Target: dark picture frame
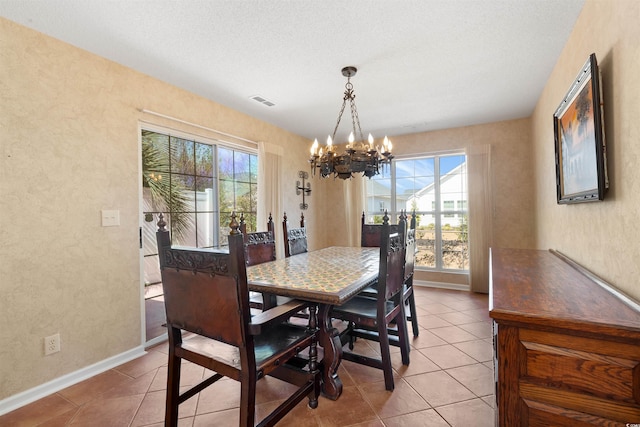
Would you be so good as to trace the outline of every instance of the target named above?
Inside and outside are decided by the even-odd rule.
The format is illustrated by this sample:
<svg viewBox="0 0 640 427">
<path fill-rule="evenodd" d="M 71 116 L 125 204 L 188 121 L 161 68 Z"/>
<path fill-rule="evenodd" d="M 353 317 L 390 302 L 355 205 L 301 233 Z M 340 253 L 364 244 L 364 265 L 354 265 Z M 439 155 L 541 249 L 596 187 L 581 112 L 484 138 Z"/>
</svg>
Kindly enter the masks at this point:
<svg viewBox="0 0 640 427">
<path fill-rule="evenodd" d="M 557 204 L 577 203 L 603 200 L 609 186 L 606 163 L 606 151 L 603 114 L 601 77 L 595 53 L 592 53 L 584 65 L 567 93 L 553 115 L 555 142 Z"/>
</svg>

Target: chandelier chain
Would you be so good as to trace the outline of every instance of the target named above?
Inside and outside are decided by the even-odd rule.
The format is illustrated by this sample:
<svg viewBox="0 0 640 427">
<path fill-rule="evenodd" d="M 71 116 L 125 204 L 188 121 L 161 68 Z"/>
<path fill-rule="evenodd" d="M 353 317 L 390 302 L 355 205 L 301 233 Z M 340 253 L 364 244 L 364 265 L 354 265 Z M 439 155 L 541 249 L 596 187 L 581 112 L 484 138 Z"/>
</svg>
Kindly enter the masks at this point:
<svg viewBox="0 0 640 427">
<path fill-rule="evenodd" d="M 346 104 L 346 102 L 348 98 L 348 91 L 345 91 L 345 97 L 344 95 L 343 101 L 337 120 L 332 136 L 332 140 L 335 140 L 335 136 L 341 120 Z"/>
<path fill-rule="evenodd" d="M 357 129 L 359 133 L 361 142 L 364 146 L 364 137 L 362 132 L 358 114 L 357 109 L 355 102 L 355 94 L 352 94 L 350 100 L 350 104 L 352 120 L 352 126 L 354 134 L 354 137 L 358 138 L 355 134 L 356 130 L 356 123 L 357 125 Z"/>
<path fill-rule="evenodd" d="M 349 102 L 352 121 L 352 128 L 354 137 L 360 136 L 360 141 L 364 146 L 364 137 L 362 132 L 357 109 L 355 102 L 355 96 L 352 84 L 349 77 L 345 87 L 342 105 L 338 115 L 336 125 L 332 134 L 332 140 L 335 140 L 335 136 L 339 127 L 346 105 L 347 99 Z M 356 129 L 358 133 L 356 135 Z"/>
</svg>

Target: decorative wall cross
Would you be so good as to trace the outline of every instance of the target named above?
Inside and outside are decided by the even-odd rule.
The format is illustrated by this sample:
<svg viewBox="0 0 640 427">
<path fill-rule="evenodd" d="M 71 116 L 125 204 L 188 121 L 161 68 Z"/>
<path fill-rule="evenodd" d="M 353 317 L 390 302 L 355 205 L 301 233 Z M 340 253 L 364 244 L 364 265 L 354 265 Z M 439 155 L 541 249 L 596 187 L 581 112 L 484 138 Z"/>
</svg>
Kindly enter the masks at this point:
<svg viewBox="0 0 640 427">
<path fill-rule="evenodd" d="M 299 180 L 296 183 L 296 195 L 302 194 L 302 202 L 300 205 L 300 210 L 305 210 L 309 207 L 305 200 L 305 196 L 310 196 L 311 190 L 310 182 L 307 182 L 305 187 L 305 181 L 309 176 L 307 172 L 303 171 L 299 171 L 298 175 L 302 180 L 302 185 Z"/>
</svg>

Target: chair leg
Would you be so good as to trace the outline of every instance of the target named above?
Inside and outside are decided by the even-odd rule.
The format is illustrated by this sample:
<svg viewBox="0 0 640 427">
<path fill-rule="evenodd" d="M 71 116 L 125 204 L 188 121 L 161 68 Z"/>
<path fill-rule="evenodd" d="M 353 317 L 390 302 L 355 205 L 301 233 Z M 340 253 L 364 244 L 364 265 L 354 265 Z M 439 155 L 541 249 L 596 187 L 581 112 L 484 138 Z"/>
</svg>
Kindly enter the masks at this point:
<svg viewBox="0 0 640 427">
<path fill-rule="evenodd" d="M 267 293 L 262 293 L 263 301 L 263 311 L 265 311 L 272 308 L 277 306 L 277 300 L 276 295 Z"/>
<path fill-rule="evenodd" d="M 316 335 L 313 335 L 310 347 L 309 348 L 309 370 L 313 377 L 313 387 L 312 391 L 309 395 L 309 408 L 316 409 L 318 405 L 318 399 L 320 392 L 320 374 L 319 365 L 317 359 L 317 342 Z M 317 326 L 316 305 L 309 306 L 309 321 L 308 326 L 311 331 L 317 331 Z"/>
<path fill-rule="evenodd" d="M 419 329 L 416 308 L 415 299 L 413 290 L 412 288 L 408 298 L 410 311 L 411 317 L 410 315 L 412 327 L 414 337 L 418 337 L 419 335 Z"/>
<path fill-rule="evenodd" d="M 349 322 L 347 329 L 349 333 L 349 349 L 352 350 L 354 349 L 355 338 L 353 334 L 351 334 L 351 330 L 352 332 L 355 327 L 355 325 L 353 322 Z"/>
<path fill-rule="evenodd" d="M 247 375 L 241 379 L 240 421 L 239 426 L 254 426 L 255 422 L 255 403 L 256 389 L 255 370 L 254 368 L 253 376 L 253 380 L 250 378 L 252 373 L 247 373 Z"/>
<path fill-rule="evenodd" d="M 400 304 L 400 310 L 396 318 L 397 322 L 398 332 L 398 337 L 400 345 L 401 355 L 403 365 L 409 365 L 410 361 L 409 356 L 410 348 L 406 320 L 406 315 L 404 309 L 404 304 Z"/>
<path fill-rule="evenodd" d="M 382 367 L 384 375 L 385 383 L 385 389 L 389 391 L 394 391 L 394 386 L 393 371 L 392 369 L 387 326 L 384 322 L 378 322 L 379 324 L 378 331 L 381 355 Z"/>
<path fill-rule="evenodd" d="M 165 427 L 176 427 L 178 423 L 179 393 L 181 366 L 181 358 L 176 356 L 174 342 L 181 343 L 181 331 L 170 326 L 169 327 L 170 340 L 169 353 L 166 399 L 165 418 Z"/>
</svg>

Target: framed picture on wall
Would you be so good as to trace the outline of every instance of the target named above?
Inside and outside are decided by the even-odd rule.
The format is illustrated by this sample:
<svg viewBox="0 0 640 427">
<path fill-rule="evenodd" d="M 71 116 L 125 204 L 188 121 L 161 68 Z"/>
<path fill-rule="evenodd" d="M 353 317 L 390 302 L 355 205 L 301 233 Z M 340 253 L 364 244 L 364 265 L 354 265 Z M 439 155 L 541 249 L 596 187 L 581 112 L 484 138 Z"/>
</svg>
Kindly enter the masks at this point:
<svg viewBox="0 0 640 427">
<path fill-rule="evenodd" d="M 609 186 L 606 162 L 606 151 L 603 114 L 601 78 L 595 54 L 592 52 L 567 93 L 553 115 L 555 141 L 557 204 L 586 202 L 603 200 Z"/>
</svg>

